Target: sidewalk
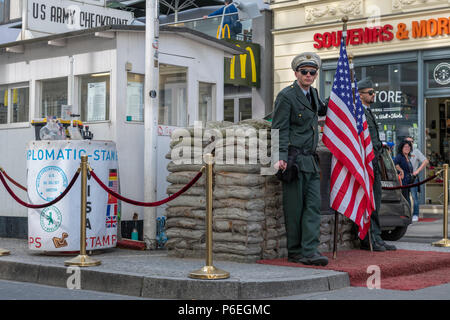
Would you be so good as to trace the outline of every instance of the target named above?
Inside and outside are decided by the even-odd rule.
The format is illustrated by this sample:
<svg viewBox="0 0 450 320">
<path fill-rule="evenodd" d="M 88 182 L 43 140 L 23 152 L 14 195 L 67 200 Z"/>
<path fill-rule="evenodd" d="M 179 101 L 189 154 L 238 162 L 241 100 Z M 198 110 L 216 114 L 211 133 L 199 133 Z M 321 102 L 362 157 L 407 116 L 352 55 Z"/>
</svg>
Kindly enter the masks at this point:
<svg viewBox="0 0 450 320">
<path fill-rule="evenodd" d="M 81 268 L 81 289 L 160 299 L 253 299 L 272 298 L 317 292 L 324 292 L 344 288 L 350 285 L 349 275 L 345 272 L 298 267 L 275 266 L 259 264 L 238 263 L 225 261 L 213 261 L 214 266 L 230 273 L 230 278 L 222 280 L 203 280 L 189 279 L 188 274 L 192 271 L 197 270 L 205 265 L 205 259 L 183 259 L 168 257 L 165 250 L 147 251 L 140 251 L 114 248 L 91 255 L 102 262 L 101 266 Z M 0 238 L 0 248 L 11 250 L 11 255 L 0 257 L 0 279 L 29 282 L 67 288 L 67 281 L 73 273 L 63 263 L 73 256 L 54 256 L 35 253 L 29 250 L 25 239 Z M 405 237 L 399 241 L 390 243 L 396 245 L 398 249 L 408 250 L 450 252 L 450 248 L 432 247 L 431 242 L 442 239 L 442 218 L 431 222 L 417 222 L 411 225 Z M 404 242 L 409 239 L 422 240 L 415 242 Z"/>
<path fill-rule="evenodd" d="M 91 256 L 103 263 L 96 267 L 89 267 L 81 268 L 81 289 L 115 293 L 132 296 L 167 299 L 256 299 L 286 296 L 304 293 L 319 292 L 338 289 L 349 286 L 349 279 L 347 273 L 331 271 L 300 268 L 271 266 L 256 264 L 237 263 L 225 261 L 213 261 L 214 266 L 230 273 L 230 278 L 222 280 L 203 280 L 189 279 L 188 274 L 192 271 L 199 269 L 205 265 L 205 259 L 182 259 L 167 257 L 166 251 L 141 251 L 113 248 Z M 66 287 L 68 278 L 72 275 L 64 265 L 64 261 L 68 260 L 72 256 L 52 256 L 33 253 L 28 250 L 26 240 L 0 238 L 0 247 L 11 251 L 10 255 L 0 257 L 0 278 L 6 280 L 30 282 L 61 287 Z"/>
</svg>

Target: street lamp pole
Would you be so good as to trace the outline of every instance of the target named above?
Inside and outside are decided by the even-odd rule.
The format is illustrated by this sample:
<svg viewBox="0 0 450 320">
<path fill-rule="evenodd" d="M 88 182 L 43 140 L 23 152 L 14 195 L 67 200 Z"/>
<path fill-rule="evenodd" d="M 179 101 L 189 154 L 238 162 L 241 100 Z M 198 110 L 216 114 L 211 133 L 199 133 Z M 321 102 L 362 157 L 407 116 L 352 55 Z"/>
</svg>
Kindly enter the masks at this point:
<svg viewBox="0 0 450 320">
<path fill-rule="evenodd" d="M 145 82 L 144 105 L 144 197 L 146 202 L 152 202 L 156 201 L 156 178 L 157 158 L 156 153 L 157 123 L 158 98 L 159 62 L 158 57 L 159 35 L 159 23 L 158 19 L 159 9 L 159 0 L 146 0 L 145 48 Z M 146 207 L 144 210 L 144 240 L 148 249 L 156 249 L 156 207 Z"/>
</svg>

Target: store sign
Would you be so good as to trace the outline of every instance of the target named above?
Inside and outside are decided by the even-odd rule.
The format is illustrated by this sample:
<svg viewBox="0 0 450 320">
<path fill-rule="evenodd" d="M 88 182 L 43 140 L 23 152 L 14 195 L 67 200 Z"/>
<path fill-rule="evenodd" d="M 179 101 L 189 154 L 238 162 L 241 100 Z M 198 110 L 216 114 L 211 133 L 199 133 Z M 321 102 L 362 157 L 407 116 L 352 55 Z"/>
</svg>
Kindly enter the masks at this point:
<svg viewBox="0 0 450 320">
<path fill-rule="evenodd" d="M 375 117 L 379 120 L 400 119 L 404 118 L 402 111 L 403 108 L 400 106 L 395 107 L 390 105 L 387 107 L 380 108 L 374 107 L 370 109 L 374 112 Z M 375 91 L 375 96 L 374 103 L 381 103 L 398 104 L 398 105 L 402 104 L 402 91 L 383 90 L 381 91 Z"/>
<path fill-rule="evenodd" d="M 248 52 L 245 54 L 237 55 L 230 59 L 225 59 L 225 83 L 229 84 L 258 87 L 259 89 L 260 83 L 260 45 L 237 40 L 225 39 Z"/>
<path fill-rule="evenodd" d="M 394 37 L 399 40 L 404 40 L 428 37 L 450 35 L 450 18 L 433 18 L 426 20 L 412 21 L 410 26 L 404 23 L 398 23 L 396 27 L 390 24 L 376 27 L 371 27 L 348 29 L 346 43 L 348 45 L 358 45 L 393 41 Z M 335 47 L 339 47 L 342 36 L 342 30 L 319 33 L 314 34 L 314 48 L 318 49 Z"/>
<path fill-rule="evenodd" d="M 28 0 L 27 16 L 28 22 L 27 29 L 34 31 L 53 34 L 98 27 L 106 25 L 111 25 L 115 24 L 126 25 L 131 24 L 133 20 L 133 14 L 130 12 L 102 7 L 73 1 L 51 0 Z"/>
</svg>

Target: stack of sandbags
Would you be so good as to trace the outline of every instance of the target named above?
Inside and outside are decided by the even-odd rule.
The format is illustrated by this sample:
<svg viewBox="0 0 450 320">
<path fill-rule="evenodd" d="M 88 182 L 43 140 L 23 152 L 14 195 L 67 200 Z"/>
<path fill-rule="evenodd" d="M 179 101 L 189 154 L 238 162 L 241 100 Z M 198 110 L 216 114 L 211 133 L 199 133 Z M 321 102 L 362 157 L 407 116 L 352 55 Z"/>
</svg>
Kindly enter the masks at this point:
<svg viewBox="0 0 450 320">
<path fill-rule="evenodd" d="M 354 228 L 354 223 L 349 219 L 343 215 L 339 213 L 338 220 L 338 225 L 337 250 L 345 250 L 352 249 L 357 247 L 358 242 L 356 238 L 356 234 Z M 319 252 L 329 252 L 333 250 L 334 244 L 335 216 L 333 213 L 333 215 L 328 214 L 321 216 L 320 239 Z"/>
<path fill-rule="evenodd" d="M 270 123 L 264 120 L 248 120 L 235 125 L 228 123 L 209 123 L 202 130 L 201 145 L 192 128 L 187 128 L 191 135 L 191 139 L 172 136 L 171 148 L 187 145 L 200 145 L 204 148 L 208 148 L 215 153 L 213 200 L 213 251 L 215 259 L 250 262 L 263 258 L 282 256 L 283 242 L 285 248 L 285 235 L 281 204 L 281 184 L 272 176 L 261 175 L 261 168 L 269 166 L 269 163 L 261 164 L 258 158 L 258 150 L 261 145 L 257 140 L 261 138 L 268 149 L 263 148 L 266 157 L 270 159 L 270 130 L 265 131 L 266 135 L 260 136 L 260 129 L 270 129 Z M 169 203 L 166 211 L 167 217 L 167 235 L 169 239 L 167 245 L 169 255 L 196 257 L 205 256 L 205 199 L 204 176 L 193 188 L 177 199 Z M 176 192 L 197 173 L 202 165 L 182 164 L 172 162 L 168 164 L 169 175 L 167 179 L 172 184 L 168 190 L 169 194 Z M 192 152 L 182 156 L 187 158 L 198 151 L 194 147 Z M 176 153 L 178 161 L 180 153 Z M 211 128 L 216 129 L 208 133 Z"/>
<path fill-rule="evenodd" d="M 205 185 L 206 173 L 188 190 L 177 198 L 167 203 L 167 207 L 165 211 L 166 217 L 166 233 L 168 240 L 166 244 L 169 255 L 180 257 L 204 257 L 205 241 L 206 194 Z M 193 179 L 203 166 L 203 150 L 212 142 L 211 138 L 204 138 L 205 134 L 205 128 L 200 128 L 199 133 L 197 128 L 190 127 L 173 131 L 170 147 L 170 151 L 165 157 L 171 160 L 167 168 L 170 173 L 167 177 L 167 181 L 171 184 L 166 191 L 169 195 L 174 193 L 181 189 Z M 208 125 L 211 127 L 229 126 L 233 123 L 212 123 Z"/>
</svg>

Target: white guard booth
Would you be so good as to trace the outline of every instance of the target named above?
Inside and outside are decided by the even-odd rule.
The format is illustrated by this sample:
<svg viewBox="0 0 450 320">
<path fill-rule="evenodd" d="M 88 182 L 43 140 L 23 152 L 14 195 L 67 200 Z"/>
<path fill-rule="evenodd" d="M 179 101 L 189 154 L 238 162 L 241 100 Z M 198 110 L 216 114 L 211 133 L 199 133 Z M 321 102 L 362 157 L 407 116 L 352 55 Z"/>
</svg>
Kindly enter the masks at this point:
<svg viewBox="0 0 450 320">
<path fill-rule="evenodd" d="M 34 204 L 41 204 L 52 201 L 60 195 L 67 187 L 80 166 L 81 156 L 87 155 L 89 164 L 100 179 L 111 189 L 117 192 L 119 191 L 118 169 L 118 157 L 115 143 L 110 141 L 66 140 L 54 141 L 43 140 L 29 142 L 26 153 L 27 161 L 27 184 L 29 201 Z M 57 251 L 80 251 L 80 216 L 81 194 L 81 175 L 65 197 L 54 205 L 41 209 L 28 209 L 28 223 L 29 249 L 48 252 Z M 87 207 L 86 250 L 94 250 L 115 247 L 117 242 L 117 228 L 120 215 L 120 207 L 117 199 L 111 196 L 99 186 L 92 177 L 87 183 Z"/>
</svg>

